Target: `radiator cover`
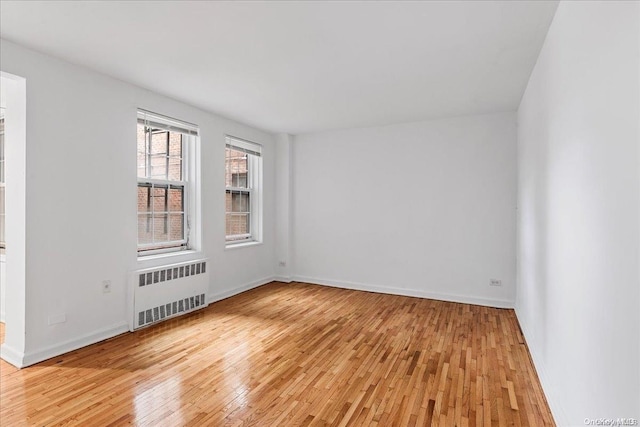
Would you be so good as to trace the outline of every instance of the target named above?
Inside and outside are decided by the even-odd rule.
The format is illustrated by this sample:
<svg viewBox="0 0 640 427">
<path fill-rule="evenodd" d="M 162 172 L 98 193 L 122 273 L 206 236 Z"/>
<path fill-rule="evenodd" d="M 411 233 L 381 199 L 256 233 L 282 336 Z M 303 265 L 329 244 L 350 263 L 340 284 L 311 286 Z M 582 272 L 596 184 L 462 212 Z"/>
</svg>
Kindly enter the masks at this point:
<svg viewBox="0 0 640 427">
<path fill-rule="evenodd" d="M 188 262 L 135 271 L 132 278 L 133 290 L 132 330 L 148 326 L 164 320 L 178 316 L 207 306 L 206 297 L 209 280 L 209 275 L 207 269 L 207 259 Z"/>
</svg>

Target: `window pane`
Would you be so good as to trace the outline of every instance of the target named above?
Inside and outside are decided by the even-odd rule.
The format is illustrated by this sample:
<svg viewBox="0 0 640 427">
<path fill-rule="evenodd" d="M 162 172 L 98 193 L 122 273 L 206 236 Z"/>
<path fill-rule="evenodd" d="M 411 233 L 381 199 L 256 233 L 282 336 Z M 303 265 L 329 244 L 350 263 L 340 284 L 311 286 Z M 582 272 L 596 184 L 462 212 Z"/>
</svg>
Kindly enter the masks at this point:
<svg viewBox="0 0 640 427">
<path fill-rule="evenodd" d="M 138 184 L 138 201 L 137 199 L 138 206 L 138 213 L 150 211 L 150 186 Z"/>
<path fill-rule="evenodd" d="M 234 187 L 247 188 L 247 174 L 246 172 L 244 173 L 232 173 L 232 186 Z"/>
<path fill-rule="evenodd" d="M 182 142 L 183 138 L 182 134 L 178 133 L 170 133 L 169 148 L 169 156 L 182 157 Z"/>
<path fill-rule="evenodd" d="M 239 182 L 239 176 L 243 174 L 246 176 L 248 171 L 248 156 L 244 153 L 230 148 L 226 148 L 225 156 L 226 164 L 225 186 L 229 187 L 233 186 L 233 179 L 234 174 L 237 175 L 236 181 Z M 246 178 L 245 182 L 244 186 L 246 186 Z"/>
<path fill-rule="evenodd" d="M 168 214 L 154 214 L 153 219 L 153 224 L 154 240 L 155 242 L 164 241 L 168 240 Z"/>
<path fill-rule="evenodd" d="M 159 131 L 155 130 L 152 131 L 151 144 L 151 155 L 155 155 L 160 154 L 164 156 L 167 156 L 168 143 L 169 131 Z"/>
<path fill-rule="evenodd" d="M 168 179 L 174 181 L 182 181 L 182 159 L 178 157 L 170 157 L 168 160 L 169 162 Z"/>
<path fill-rule="evenodd" d="M 231 212 L 239 212 L 246 213 L 250 211 L 249 206 L 249 197 L 250 199 L 249 193 L 244 193 L 236 192 L 232 194 L 232 208 Z"/>
<path fill-rule="evenodd" d="M 249 220 L 249 214 L 240 214 L 232 213 L 226 215 L 226 234 L 228 238 L 234 235 L 242 235 L 250 233 Z"/>
<path fill-rule="evenodd" d="M 167 188 L 165 187 L 154 186 L 152 190 L 152 204 L 154 212 L 163 212 L 167 210 Z"/>
<path fill-rule="evenodd" d="M 146 178 L 146 155 L 145 128 L 143 125 L 139 124 L 137 126 L 137 163 L 138 177 Z"/>
<path fill-rule="evenodd" d="M 152 155 L 150 159 L 151 168 L 150 175 L 151 178 L 160 179 L 167 179 L 167 160 L 166 156 L 162 155 Z"/>
<path fill-rule="evenodd" d="M 184 214 L 170 214 L 170 240 L 183 240 L 184 236 L 183 232 L 184 224 Z"/>
<path fill-rule="evenodd" d="M 152 223 L 151 218 L 151 214 L 138 214 L 138 243 L 140 244 L 153 243 L 152 228 L 151 230 Z"/>
<path fill-rule="evenodd" d="M 183 195 L 184 189 L 181 187 L 175 188 L 177 187 L 171 187 L 169 190 L 169 212 L 183 212 Z"/>
</svg>

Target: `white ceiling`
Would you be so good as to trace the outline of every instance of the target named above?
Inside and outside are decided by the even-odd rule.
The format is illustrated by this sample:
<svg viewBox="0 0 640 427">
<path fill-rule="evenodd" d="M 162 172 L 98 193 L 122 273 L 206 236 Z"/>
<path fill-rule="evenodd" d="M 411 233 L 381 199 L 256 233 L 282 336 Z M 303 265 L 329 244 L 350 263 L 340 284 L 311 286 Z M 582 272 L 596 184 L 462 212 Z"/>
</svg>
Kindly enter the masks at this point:
<svg viewBox="0 0 640 427">
<path fill-rule="evenodd" d="M 440 117 L 516 110 L 556 9 L 557 2 L 533 1 L 401 2 L 243 2 L 169 1 L 40 2 L 0 1 L 0 37 L 138 85 L 216 113 L 273 132 L 303 133 L 340 128 L 391 124 Z"/>
</svg>

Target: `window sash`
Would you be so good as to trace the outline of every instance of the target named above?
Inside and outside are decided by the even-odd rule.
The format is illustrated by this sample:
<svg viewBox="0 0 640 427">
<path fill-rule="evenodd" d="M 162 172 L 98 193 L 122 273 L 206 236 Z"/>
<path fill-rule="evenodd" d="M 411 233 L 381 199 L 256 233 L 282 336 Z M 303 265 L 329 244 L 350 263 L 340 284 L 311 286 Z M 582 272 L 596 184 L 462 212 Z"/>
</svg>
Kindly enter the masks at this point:
<svg viewBox="0 0 640 427">
<path fill-rule="evenodd" d="M 139 228 L 141 223 L 141 218 L 146 218 L 147 233 L 151 232 L 151 242 L 140 243 L 140 229 L 138 229 L 138 253 L 144 253 L 154 249 L 161 250 L 171 248 L 178 248 L 187 249 L 189 241 L 189 231 L 187 211 L 188 207 L 187 184 L 170 183 L 145 180 L 138 180 L 138 188 L 145 187 L 149 189 L 148 194 L 147 211 L 137 210 L 138 226 Z M 182 197 L 181 210 L 172 210 L 169 205 L 170 203 L 170 196 L 169 191 L 172 189 L 180 189 Z M 172 216 L 177 216 L 182 215 L 181 228 L 182 231 L 180 239 L 171 239 L 172 231 Z M 157 187 L 166 190 L 165 197 L 164 208 L 160 210 L 156 210 L 154 197 L 159 197 L 152 194 Z M 164 220 L 165 224 L 164 232 L 160 233 L 168 237 L 165 239 L 156 238 L 156 233 L 155 224 L 156 220 Z"/>
<path fill-rule="evenodd" d="M 252 219 L 252 214 L 253 192 L 251 188 L 231 187 L 226 187 L 226 191 L 225 194 L 230 194 L 232 198 L 230 202 L 231 207 L 230 211 L 225 209 L 225 228 L 229 223 L 229 219 L 233 217 L 245 218 L 247 222 L 246 227 L 248 233 L 243 233 L 225 234 L 225 239 L 227 243 L 249 240 L 253 240 Z M 246 211 L 234 211 L 233 208 L 234 204 L 233 199 L 233 194 L 248 196 Z"/>
<path fill-rule="evenodd" d="M 144 176 L 138 179 L 155 179 L 167 181 L 183 181 L 186 173 L 185 164 L 185 155 L 188 143 L 188 138 L 181 137 L 180 142 L 180 155 L 172 155 L 171 150 L 171 131 L 167 131 L 163 130 L 158 132 L 153 129 L 144 126 L 144 151 L 137 151 L 138 163 L 140 155 L 144 157 Z M 165 152 L 153 152 L 153 147 L 158 141 L 154 141 L 154 137 L 160 133 L 166 133 L 166 141 L 160 141 L 160 145 L 164 145 Z M 179 179 L 171 178 L 172 172 L 171 166 L 177 161 L 179 164 Z M 164 174 L 158 175 L 152 171 L 157 168 L 164 170 Z M 138 168 L 142 167 L 139 162 Z"/>
</svg>

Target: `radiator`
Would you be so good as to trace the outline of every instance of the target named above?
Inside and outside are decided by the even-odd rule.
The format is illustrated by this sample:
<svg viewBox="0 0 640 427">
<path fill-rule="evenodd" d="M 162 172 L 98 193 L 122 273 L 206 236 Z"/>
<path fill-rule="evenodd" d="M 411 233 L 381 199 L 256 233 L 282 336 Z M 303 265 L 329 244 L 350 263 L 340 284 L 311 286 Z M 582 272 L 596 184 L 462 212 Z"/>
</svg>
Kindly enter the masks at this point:
<svg viewBox="0 0 640 427">
<path fill-rule="evenodd" d="M 143 327 L 202 308 L 206 306 L 206 296 L 208 288 L 207 260 L 198 260 L 189 262 L 136 271 L 133 275 L 132 279 L 134 291 L 133 296 L 133 330 Z"/>
</svg>

